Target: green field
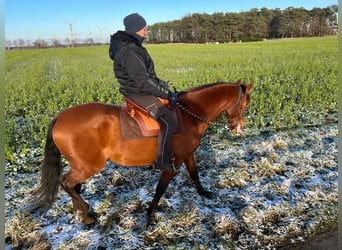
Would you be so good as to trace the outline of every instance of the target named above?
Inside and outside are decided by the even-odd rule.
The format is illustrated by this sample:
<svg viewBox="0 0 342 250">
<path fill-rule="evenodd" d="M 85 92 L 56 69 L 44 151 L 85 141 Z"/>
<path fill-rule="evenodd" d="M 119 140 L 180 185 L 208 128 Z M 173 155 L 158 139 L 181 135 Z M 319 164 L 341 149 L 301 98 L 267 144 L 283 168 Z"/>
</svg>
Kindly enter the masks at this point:
<svg viewBox="0 0 342 250">
<path fill-rule="evenodd" d="M 291 39 L 249 43 L 211 45 L 203 44 L 198 45 L 180 44 L 146 45 L 155 63 L 157 73 L 160 78 L 172 81 L 178 90 L 186 90 L 190 87 L 219 81 L 228 81 L 235 82 L 240 79 L 245 82 L 255 82 L 252 94 L 252 104 L 247 112 L 246 127 L 247 135 L 256 131 L 322 123 L 327 115 L 337 111 L 337 37 L 323 37 L 321 38 Z M 15 163 L 17 155 L 35 154 L 40 155 L 48 124 L 57 113 L 66 108 L 78 104 L 90 102 L 122 103 L 122 98 L 118 91 L 118 84 L 113 74 L 112 63 L 108 56 L 108 46 L 74 48 L 6 51 L 5 60 L 6 65 L 5 80 L 6 99 L 5 104 L 6 139 L 6 160 Z M 27 163 L 24 168 L 31 169 Z"/>
</svg>

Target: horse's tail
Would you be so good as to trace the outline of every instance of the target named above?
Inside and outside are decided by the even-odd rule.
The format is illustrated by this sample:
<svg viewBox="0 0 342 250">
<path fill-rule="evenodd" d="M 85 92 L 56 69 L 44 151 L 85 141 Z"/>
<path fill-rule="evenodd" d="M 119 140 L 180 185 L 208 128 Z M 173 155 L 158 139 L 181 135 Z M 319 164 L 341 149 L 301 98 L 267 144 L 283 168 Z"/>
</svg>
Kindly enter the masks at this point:
<svg viewBox="0 0 342 250">
<path fill-rule="evenodd" d="M 62 173 L 63 167 L 61 159 L 61 154 L 59 150 L 56 146 L 53 140 L 52 134 L 53 128 L 57 120 L 57 117 L 49 124 L 48 131 L 46 141 L 44 157 L 42 164 L 41 177 L 40 186 L 32 192 L 35 194 L 31 203 L 33 209 L 42 209 L 46 210 L 50 208 L 53 203 L 56 199 L 59 187 L 59 178 Z"/>
</svg>

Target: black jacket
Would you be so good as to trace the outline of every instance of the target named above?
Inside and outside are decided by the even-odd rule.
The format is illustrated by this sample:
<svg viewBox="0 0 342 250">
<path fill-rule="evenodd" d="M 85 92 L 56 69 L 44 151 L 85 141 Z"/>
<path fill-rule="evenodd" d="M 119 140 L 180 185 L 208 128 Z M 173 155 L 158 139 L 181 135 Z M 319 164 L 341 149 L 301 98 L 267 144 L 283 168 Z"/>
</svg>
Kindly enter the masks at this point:
<svg viewBox="0 0 342 250">
<path fill-rule="evenodd" d="M 171 93 L 166 82 L 157 77 L 154 68 L 154 64 L 146 49 L 142 45 L 143 39 L 139 39 L 139 37 L 130 34 L 123 31 L 119 31 L 112 35 L 111 38 L 109 51 L 109 55 L 113 62 L 114 73 L 120 84 L 120 92 L 126 96 L 131 96 L 152 95 L 163 98 L 168 99 Z"/>
</svg>

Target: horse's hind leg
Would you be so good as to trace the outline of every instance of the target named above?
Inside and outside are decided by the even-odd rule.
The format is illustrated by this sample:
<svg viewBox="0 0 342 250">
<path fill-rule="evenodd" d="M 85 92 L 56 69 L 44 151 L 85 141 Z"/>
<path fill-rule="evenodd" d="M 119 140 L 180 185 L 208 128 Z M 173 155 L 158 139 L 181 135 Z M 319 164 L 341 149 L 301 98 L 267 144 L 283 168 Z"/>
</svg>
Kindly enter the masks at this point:
<svg viewBox="0 0 342 250">
<path fill-rule="evenodd" d="M 62 176 L 60 181 L 61 185 L 66 192 L 71 196 L 73 206 L 81 220 L 83 220 L 85 224 L 90 225 L 88 224 L 92 224 L 95 222 L 94 218 L 89 215 L 88 213 L 89 209 L 89 205 L 83 200 L 79 194 L 80 193 L 81 185 L 80 183 L 85 180 L 80 180 L 78 176 L 71 170 Z"/>
<path fill-rule="evenodd" d="M 200 182 L 196 164 L 193 153 L 192 155 L 184 160 L 185 165 L 190 175 L 190 176 L 194 183 L 199 194 L 202 196 L 209 198 L 213 197 L 212 196 L 211 192 L 205 190 L 201 184 Z"/>
</svg>

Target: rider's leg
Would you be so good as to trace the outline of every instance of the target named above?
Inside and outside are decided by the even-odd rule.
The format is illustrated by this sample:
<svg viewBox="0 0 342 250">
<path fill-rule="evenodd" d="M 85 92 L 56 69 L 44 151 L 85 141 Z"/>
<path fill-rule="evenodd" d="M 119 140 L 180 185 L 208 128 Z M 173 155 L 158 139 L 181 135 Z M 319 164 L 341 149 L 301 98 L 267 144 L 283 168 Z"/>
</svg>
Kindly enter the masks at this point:
<svg viewBox="0 0 342 250">
<path fill-rule="evenodd" d="M 158 136 L 158 143 L 156 161 L 157 168 L 159 168 L 162 170 L 168 170 L 166 171 L 174 170 L 172 159 L 172 138 L 177 125 L 177 120 L 169 109 L 161 103 L 157 97 L 153 96 L 135 96 L 133 97 L 129 97 L 129 99 L 148 110 L 150 114 L 151 118 L 155 119 L 160 125 L 160 132 Z"/>
</svg>

